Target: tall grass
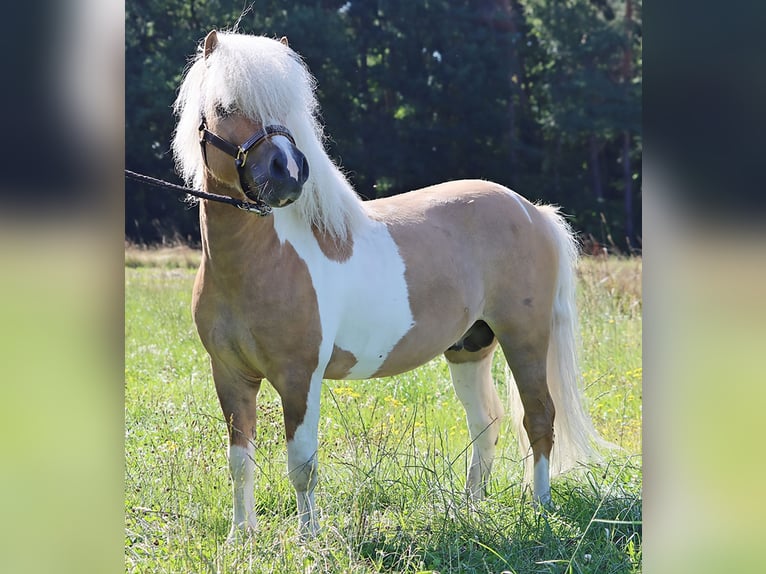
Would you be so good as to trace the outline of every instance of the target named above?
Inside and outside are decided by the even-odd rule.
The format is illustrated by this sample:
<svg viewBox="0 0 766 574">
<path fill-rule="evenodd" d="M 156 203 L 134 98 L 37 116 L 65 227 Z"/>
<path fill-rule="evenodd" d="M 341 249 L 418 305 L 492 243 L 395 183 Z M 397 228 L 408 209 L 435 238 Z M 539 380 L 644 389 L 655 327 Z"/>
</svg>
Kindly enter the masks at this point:
<svg viewBox="0 0 766 574">
<path fill-rule="evenodd" d="M 149 267 L 162 268 L 179 268 L 196 269 L 199 265 L 202 256 L 199 251 L 181 243 L 176 243 L 159 247 L 150 247 L 129 243 L 125 247 L 125 266 L 129 268 Z"/>
<path fill-rule="evenodd" d="M 641 568 L 641 262 L 637 259 L 584 260 L 579 270 L 584 379 L 594 421 L 601 434 L 624 448 L 606 463 L 553 481 L 554 509 L 541 514 L 532 506 L 529 493 L 521 490 L 522 464 L 508 420 L 504 422 L 488 499 L 474 506 L 462 492 L 471 449 L 463 412 L 452 390 L 445 361 L 438 360 L 398 377 L 357 382 L 327 381 L 323 388 L 320 433 L 320 481 L 316 492 L 323 530 L 314 541 L 298 544 L 294 495 L 287 476 L 283 426 L 278 395 L 266 384 L 259 396 L 255 494 L 260 526 L 255 536 L 238 544 L 225 544 L 231 513 L 231 493 L 225 455 L 226 431 L 213 386 L 207 357 L 195 333 L 189 310 L 193 272 L 185 264 L 149 262 L 126 268 L 126 428 L 125 563 L 128 572 L 638 572 Z M 493 370 L 501 392 L 505 392 L 503 357 L 498 353 Z"/>
</svg>

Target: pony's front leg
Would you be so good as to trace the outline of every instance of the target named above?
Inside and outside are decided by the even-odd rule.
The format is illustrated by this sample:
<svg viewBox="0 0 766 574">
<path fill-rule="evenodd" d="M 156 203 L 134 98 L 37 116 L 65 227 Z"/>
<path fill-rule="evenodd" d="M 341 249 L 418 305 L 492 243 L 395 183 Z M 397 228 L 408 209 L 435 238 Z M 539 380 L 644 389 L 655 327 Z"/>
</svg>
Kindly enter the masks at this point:
<svg viewBox="0 0 766 574">
<path fill-rule="evenodd" d="M 288 475 L 296 493 L 299 531 L 302 538 L 310 538 L 315 536 L 319 530 L 317 513 L 314 500 L 314 491 L 318 478 L 318 463 L 317 459 L 321 374 L 313 376 L 305 386 L 290 386 L 291 392 L 282 394 L 282 399 L 287 443 L 288 465 Z"/>
<path fill-rule="evenodd" d="M 254 441 L 256 429 L 256 399 L 260 386 L 261 379 L 248 380 L 212 360 L 212 370 L 217 393 L 227 425 L 229 439 L 228 458 L 233 491 L 233 515 L 232 524 L 227 540 L 234 541 L 241 535 L 250 533 L 258 526 L 254 506 L 254 474 L 255 470 L 254 453 Z"/>
</svg>

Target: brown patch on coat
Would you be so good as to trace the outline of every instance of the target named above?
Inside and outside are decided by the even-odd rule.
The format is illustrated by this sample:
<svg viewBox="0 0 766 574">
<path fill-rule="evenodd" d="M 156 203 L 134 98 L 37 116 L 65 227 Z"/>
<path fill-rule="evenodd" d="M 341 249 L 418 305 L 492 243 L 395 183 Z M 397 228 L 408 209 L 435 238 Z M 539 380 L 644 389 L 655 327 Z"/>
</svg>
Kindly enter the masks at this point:
<svg viewBox="0 0 766 574">
<path fill-rule="evenodd" d="M 281 385 L 278 391 L 282 400 L 284 425 L 285 427 L 285 437 L 287 442 L 292 441 L 297 429 L 302 423 L 304 419 L 307 407 L 307 402 L 309 383 L 295 380 Z"/>
<path fill-rule="evenodd" d="M 349 237 L 347 240 L 342 242 L 338 239 L 329 236 L 325 233 L 319 231 L 316 226 L 312 226 L 312 232 L 322 252 L 328 259 L 340 263 L 347 261 L 353 255 L 353 238 Z"/>
<path fill-rule="evenodd" d="M 532 444 L 533 450 L 533 459 L 535 463 L 539 462 L 540 456 L 545 455 L 550 463 L 550 455 L 553 445 L 553 430 L 550 433 L 540 437 Z"/>
<path fill-rule="evenodd" d="M 357 363 L 357 359 L 354 354 L 339 347 L 334 344 L 332 356 L 324 374 L 324 379 L 343 380 Z"/>
</svg>

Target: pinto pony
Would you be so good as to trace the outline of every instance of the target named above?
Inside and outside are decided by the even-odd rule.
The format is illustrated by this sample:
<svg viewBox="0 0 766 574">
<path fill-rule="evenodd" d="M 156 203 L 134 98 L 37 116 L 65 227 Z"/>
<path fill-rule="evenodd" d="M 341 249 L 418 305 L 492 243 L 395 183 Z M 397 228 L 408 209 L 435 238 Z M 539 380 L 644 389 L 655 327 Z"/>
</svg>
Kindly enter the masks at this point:
<svg viewBox="0 0 766 574">
<path fill-rule="evenodd" d="M 577 326 L 574 298 L 577 248 L 570 229 L 554 207 L 535 205 L 499 184 L 478 180 L 453 181 L 385 199 L 362 202 L 324 149 L 313 77 L 285 40 L 211 31 L 182 81 L 175 107 L 179 120 L 172 145 L 178 170 L 189 185 L 274 208 L 266 218 L 203 199 L 199 206 L 203 256 L 193 291 L 193 316 L 202 342 L 210 356 L 213 379 L 228 428 L 230 470 L 233 483 L 233 522 L 230 537 L 256 526 L 254 499 L 256 396 L 265 377 L 281 396 L 288 455 L 288 475 L 295 489 L 301 535 L 314 535 L 318 526 L 313 492 L 316 485 L 320 388 L 323 379 L 359 379 L 395 375 L 415 368 L 444 353 L 456 392 L 465 409 L 473 450 L 465 488 L 472 499 L 484 497 L 504 410 L 491 378 L 492 357 L 498 344 L 502 347 L 516 383 L 510 402 L 519 425 L 523 454 L 531 449 L 526 477 L 532 477 L 535 501 L 550 502 L 550 473 L 599 457 L 595 447 L 602 443 L 582 405 L 575 348 Z"/>
</svg>

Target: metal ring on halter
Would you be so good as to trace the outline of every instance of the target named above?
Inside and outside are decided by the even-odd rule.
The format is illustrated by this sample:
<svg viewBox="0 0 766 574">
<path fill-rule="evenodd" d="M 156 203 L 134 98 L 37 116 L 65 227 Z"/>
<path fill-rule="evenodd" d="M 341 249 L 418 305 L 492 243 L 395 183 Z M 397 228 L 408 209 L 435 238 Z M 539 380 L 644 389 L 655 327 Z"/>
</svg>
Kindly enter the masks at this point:
<svg viewBox="0 0 766 574">
<path fill-rule="evenodd" d="M 248 151 L 244 150 L 240 147 L 235 158 L 235 166 L 239 169 L 243 168 L 246 162 L 247 158 Z"/>
</svg>

